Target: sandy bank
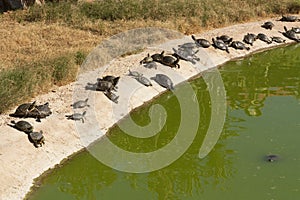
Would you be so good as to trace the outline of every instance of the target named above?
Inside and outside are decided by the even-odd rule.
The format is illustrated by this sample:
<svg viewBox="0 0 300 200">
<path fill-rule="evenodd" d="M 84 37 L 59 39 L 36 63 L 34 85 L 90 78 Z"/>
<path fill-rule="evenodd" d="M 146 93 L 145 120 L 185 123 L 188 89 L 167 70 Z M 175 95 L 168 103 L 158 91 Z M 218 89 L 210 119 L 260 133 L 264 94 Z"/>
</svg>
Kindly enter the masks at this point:
<svg viewBox="0 0 300 200">
<path fill-rule="evenodd" d="M 200 61 L 196 66 L 188 62 L 180 61 L 181 69 L 172 69 L 159 64 L 157 70 L 149 69 L 139 66 L 139 61 L 146 56 L 147 52 L 159 52 L 164 49 L 167 53 L 172 53 L 172 47 L 176 47 L 180 44 L 193 42 L 190 36 L 186 36 L 176 40 L 172 40 L 158 46 L 150 47 L 141 53 L 115 59 L 110 64 L 108 68 L 97 69 L 86 73 L 78 78 L 81 81 L 57 88 L 52 92 L 36 97 L 35 100 L 39 103 L 49 102 L 51 108 L 53 113 L 49 118 L 43 119 L 41 123 L 37 122 L 33 119 L 28 119 L 34 126 L 36 131 L 43 130 L 46 141 L 46 145 L 41 148 L 35 148 L 29 143 L 26 135 L 6 125 L 15 118 L 7 116 L 15 110 L 13 110 L 4 115 L 0 115 L 0 160 L 1 164 L 0 181 L 0 199 L 5 200 L 12 200 L 23 199 L 26 194 L 30 189 L 33 179 L 41 175 L 43 172 L 59 163 L 65 158 L 83 148 L 106 133 L 109 128 L 133 109 L 150 100 L 165 90 L 154 82 L 152 87 L 146 88 L 130 77 L 126 76 L 128 68 L 141 72 L 147 77 L 153 77 L 157 73 L 167 74 L 177 84 L 194 76 L 206 70 L 217 66 L 235 58 L 242 57 L 256 51 L 276 46 L 279 44 L 273 43 L 269 45 L 261 41 L 256 41 L 250 51 L 230 49 L 230 54 L 210 47 L 199 52 Z M 242 40 L 245 33 L 264 33 L 270 36 L 284 36 L 278 31 L 282 31 L 285 24 L 288 28 L 300 26 L 300 22 L 282 22 L 273 20 L 275 26 L 272 31 L 261 28 L 262 21 L 236 25 L 220 29 L 216 29 L 196 36 L 198 38 L 202 37 L 208 39 L 225 34 L 232 36 L 236 40 Z M 118 92 L 120 96 L 118 104 L 111 103 L 102 93 L 88 90 L 78 90 L 78 88 L 84 88 L 87 82 L 95 82 L 97 77 L 100 77 L 106 74 L 121 75 Z M 73 101 L 80 99 L 84 99 L 89 96 L 89 103 L 94 105 L 88 108 L 77 110 L 80 112 L 87 110 L 86 122 L 83 124 L 78 124 L 66 119 L 65 115 L 73 113 L 71 106 Z M 88 127 L 93 123 L 97 123 L 101 132 L 94 135 L 83 135 L 84 128 L 79 131 L 78 127 Z M 294 42 L 287 39 L 287 43 Z"/>
</svg>

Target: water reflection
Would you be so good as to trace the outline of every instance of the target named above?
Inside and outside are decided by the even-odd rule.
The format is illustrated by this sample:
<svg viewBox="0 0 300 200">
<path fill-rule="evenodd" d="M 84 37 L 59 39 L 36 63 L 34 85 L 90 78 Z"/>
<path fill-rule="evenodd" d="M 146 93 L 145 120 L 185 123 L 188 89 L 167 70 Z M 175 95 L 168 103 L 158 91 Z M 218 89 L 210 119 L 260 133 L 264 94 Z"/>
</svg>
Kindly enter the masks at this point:
<svg viewBox="0 0 300 200">
<path fill-rule="evenodd" d="M 274 96 L 296 96 L 299 100 L 300 82 L 300 57 L 295 55 L 300 55 L 300 50 L 299 46 L 289 46 L 291 47 L 281 48 L 259 54 L 252 55 L 249 59 L 229 62 L 221 71 L 224 82 L 226 88 L 230 88 L 227 92 L 228 105 L 235 109 L 243 109 L 248 116 L 258 116 L 262 115 L 262 108 L 264 107 L 264 103 L 267 97 Z M 234 67 L 239 64 L 239 68 Z M 234 70 L 230 69 L 234 68 Z"/>
<path fill-rule="evenodd" d="M 294 55 L 299 55 L 300 51 L 299 47 L 292 46 L 254 55 L 247 59 L 228 63 L 221 71 L 227 93 L 228 109 L 236 111 L 236 113 L 229 112 L 220 139 L 208 156 L 203 159 L 199 159 L 198 154 L 210 122 L 211 115 L 210 100 L 206 85 L 201 78 L 194 81 L 192 85 L 196 92 L 201 114 L 198 133 L 194 141 L 185 154 L 180 157 L 176 162 L 165 168 L 151 173 L 137 174 L 124 173 L 116 171 L 102 164 L 86 152 L 77 156 L 61 168 L 54 170 L 48 177 L 43 180 L 43 186 L 28 199 L 71 199 L 136 199 L 213 199 L 214 193 L 227 195 L 217 192 L 231 189 L 227 186 L 233 181 L 237 189 L 231 191 L 226 194 L 234 197 L 245 182 L 240 178 L 234 179 L 235 175 L 239 173 L 243 167 L 253 173 L 253 168 L 245 167 L 246 154 L 243 154 L 243 161 L 239 168 L 236 159 L 240 154 L 237 150 L 240 146 L 245 147 L 245 143 L 230 146 L 228 141 L 234 141 L 245 129 L 246 117 L 240 114 L 239 110 L 249 116 L 264 116 L 264 108 L 267 98 L 273 96 L 285 96 L 292 95 L 299 99 L 300 89 L 300 57 Z M 116 127 L 112 131 L 109 136 L 111 141 L 126 150 L 134 152 L 150 152 L 162 147 L 167 144 L 173 139 L 180 121 L 180 110 L 176 98 L 168 93 L 152 103 L 159 103 L 164 106 L 168 114 L 167 122 L 160 133 L 150 138 L 140 139 L 129 136 Z M 132 118 L 139 125 L 149 124 L 148 107 L 132 114 Z M 252 177 L 251 185 L 266 183 L 259 177 Z M 274 173 L 265 168 L 265 173 L 270 173 L 270 178 L 274 177 Z M 50 188 L 56 188 L 51 194 L 47 192 Z M 241 188 L 242 194 L 250 188 Z M 249 148 L 242 151 L 246 152 L 254 150 Z M 69 194 L 68 198 L 64 197 L 60 194 Z M 258 165 L 251 160 L 250 165 Z M 244 199 L 254 199 L 254 195 Z M 255 126 L 259 130 L 264 129 L 255 125 Z M 252 143 L 248 141 L 248 145 L 252 147 Z M 201 198 L 207 194 L 208 198 Z M 260 193 L 266 194 L 267 190 Z M 267 139 L 261 141 L 270 141 Z M 267 175 L 262 173 L 263 177 Z M 122 123 L 126 123 L 125 119 Z"/>
</svg>

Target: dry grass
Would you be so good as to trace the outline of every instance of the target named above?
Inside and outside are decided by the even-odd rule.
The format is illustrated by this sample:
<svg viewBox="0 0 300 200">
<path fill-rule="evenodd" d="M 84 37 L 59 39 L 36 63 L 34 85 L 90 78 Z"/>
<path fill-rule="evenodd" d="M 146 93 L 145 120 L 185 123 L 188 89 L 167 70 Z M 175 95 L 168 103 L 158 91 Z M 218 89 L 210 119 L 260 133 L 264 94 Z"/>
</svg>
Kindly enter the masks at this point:
<svg viewBox="0 0 300 200">
<path fill-rule="evenodd" d="M 0 102 L 6 102 L 0 109 L 0 113 L 18 103 L 24 101 L 40 92 L 46 92 L 54 85 L 62 85 L 74 80 L 77 70 L 85 56 L 105 38 L 127 30 L 143 27 L 160 27 L 179 31 L 185 34 L 197 33 L 217 27 L 227 26 L 231 24 L 271 17 L 286 13 L 300 13 L 300 2 L 296 0 L 247 0 L 243 1 L 237 0 L 179 0 L 175 1 L 151 0 L 107 0 L 94 3 L 79 3 L 73 0 L 66 0 L 59 3 L 48 3 L 42 7 L 34 6 L 27 10 L 13 12 L 0 15 L 0 47 L 1 51 L 0 58 L 0 85 Z M 21 88 L 25 93 L 16 92 Z M 30 78 L 37 81 L 32 82 Z M 7 101 L 8 97 L 11 101 Z"/>
</svg>

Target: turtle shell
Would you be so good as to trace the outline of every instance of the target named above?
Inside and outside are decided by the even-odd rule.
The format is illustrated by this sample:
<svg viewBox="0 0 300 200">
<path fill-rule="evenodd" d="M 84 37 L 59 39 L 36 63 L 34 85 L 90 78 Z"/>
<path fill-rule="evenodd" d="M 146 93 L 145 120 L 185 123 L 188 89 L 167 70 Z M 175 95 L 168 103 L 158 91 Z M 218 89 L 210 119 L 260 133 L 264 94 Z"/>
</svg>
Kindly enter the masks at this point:
<svg viewBox="0 0 300 200">
<path fill-rule="evenodd" d="M 16 122 L 12 121 L 10 122 L 13 123 L 15 128 L 18 130 L 22 131 L 26 133 L 31 133 L 33 131 L 33 127 L 29 122 L 21 120 L 21 121 Z"/>
</svg>

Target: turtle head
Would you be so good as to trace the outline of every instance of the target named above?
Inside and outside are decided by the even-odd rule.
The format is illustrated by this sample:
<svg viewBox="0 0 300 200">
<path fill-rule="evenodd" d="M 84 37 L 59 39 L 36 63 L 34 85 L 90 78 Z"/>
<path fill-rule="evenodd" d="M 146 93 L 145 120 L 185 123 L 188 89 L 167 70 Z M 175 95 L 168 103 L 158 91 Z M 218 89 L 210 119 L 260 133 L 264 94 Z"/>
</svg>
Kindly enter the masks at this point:
<svg viewBox="0 0 300 200">
<path fill-rule="evenodd" d="M 85 110 L 82 114 L 82 116 L 85 116 L 86 115 L 86 111 Z"/>
<path fill-rule="evenodd" d="M 88 98 L 86 98 L 85 101 L 86 102 L 90 99 Z"/>
</svg>

